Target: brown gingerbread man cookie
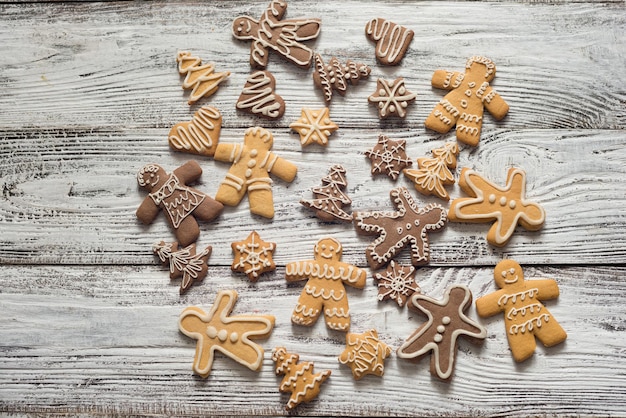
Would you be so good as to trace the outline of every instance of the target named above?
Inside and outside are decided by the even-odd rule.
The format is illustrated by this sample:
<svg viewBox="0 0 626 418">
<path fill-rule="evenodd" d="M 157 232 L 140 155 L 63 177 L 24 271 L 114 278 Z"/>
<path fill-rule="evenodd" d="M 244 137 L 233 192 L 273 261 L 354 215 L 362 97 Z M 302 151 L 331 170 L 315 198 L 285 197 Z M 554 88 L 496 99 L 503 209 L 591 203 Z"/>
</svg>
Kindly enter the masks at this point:
<svg viewBox="0 0 626 418">
<path fill-rule="evenodd" d="M 136 215 L 141 222 L 150 225 L 162 208 L 170 224 L 174 229 L 176 239 L 180 245 L 186 246 L 196 241 L 200 232 L 197 220 L 210 221 L 216 218 L 223 209 L 223 205 L 202 192 L 187 185 L 195 181 L 202 175 L 202 170 L 196 161 L 189 161 L 169 174 L 160 166 L 156 164 L 149 164 L 140 169 L 137 175 L 138 184 L 149 193 L 137 210 Z"/>
</svg>

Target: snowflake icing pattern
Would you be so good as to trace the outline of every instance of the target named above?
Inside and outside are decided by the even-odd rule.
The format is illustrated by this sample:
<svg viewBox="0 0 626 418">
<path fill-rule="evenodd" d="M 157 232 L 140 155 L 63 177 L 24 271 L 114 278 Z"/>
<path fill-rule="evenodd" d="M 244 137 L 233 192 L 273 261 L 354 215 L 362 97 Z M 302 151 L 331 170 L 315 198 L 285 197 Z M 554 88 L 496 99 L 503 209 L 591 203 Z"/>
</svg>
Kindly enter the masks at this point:
<svg viewBox="0 0 626 418">
<path fill-rule="evenodd" d="M 289 126 L 300 135 L 300 140 L 303 147 L 312 143 L 316 143 L 323 146 L 326 146 L 328 142 L 328 137 L 339 128 L 330 118 L 329 113 L 329 108 L 326 107 L 318 110 L 302 109 L 300 118 Z"/>
<path fill-rule="evenodd" d="M 378 300 L 382 301 L 388 299 L 395 300 L 400 307 L 403 307 L 408 299 L 416 292 L 420 293 L 420 287 L 414 282 L 415 268 L 410 265 L 401 265 L 397 264 L 392 260 L 390 264 L 384 272 L 375 274 L 375 277 L 378 281 Z"/>
<path fill-rule="evenodd" d="M 260 274 L 276 269 L 272 256 L 277 244 L 270 242 L 266 242 L 262 240 L 257 232 L 253 231 L 245 240 L 232 243 L 231 245 L 235 258 L 231 267 L 233 271 L 245 273 L 250 281 L 256 282 Z"/>
<path fill-rule="evenodd" d="M 365 152 L 365 154 L 371 161 L 372 167 L 371 174 L 386 174 L 394 180 L 396 180 L 401 170 L 408 166 L 412 166 L 412 162 L 408 157 L 405 151 L 406 140 L 393 140 L 380 133 L 378 141 L 375 147 Z"/>
</svg>

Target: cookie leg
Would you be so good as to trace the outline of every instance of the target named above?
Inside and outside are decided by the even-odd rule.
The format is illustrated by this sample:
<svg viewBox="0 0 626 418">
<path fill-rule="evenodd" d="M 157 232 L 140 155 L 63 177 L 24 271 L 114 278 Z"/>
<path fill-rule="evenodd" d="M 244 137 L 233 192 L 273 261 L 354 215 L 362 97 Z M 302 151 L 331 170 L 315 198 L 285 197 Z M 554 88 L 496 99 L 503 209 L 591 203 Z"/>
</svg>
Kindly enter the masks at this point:
<svg viewBox="0 0 626 418">
<path fill-rule="evenodd" d="M 251 213 L 268 218 L 273 218 L 274 212 L 273 195 L 268 183 L 264 182 L 258 182 L 249 186 L 249 201 Z M 257 189 L 254 187 L 260 187 Z"/>
<path fill-rule="evenodd" d="M 297 304 L 292 314 L 292 322 L 299 325 L 310 326 L 316 322 L 321 312 L 323 306 L 321 298 L 315 298 L 307 293 L 307 289 L 306 285 L 301 294 Z"/>
<path fill-rule="evenodd" d="M 564 341 L 568 337 L 565 331 L 555 319 L 552 315 L 550 315 L 548 321 L 543 321 L 540 327 L 536 327 L 534 331 L 535 335 L 545 346 L 550 347 L 560 343 Z"/>
<path fill-rule="evenodd" d="M 435 107 L 426 120 L 425 123 L 426 128 L 433 130 L 440 133 L 447 133 L 455 124 L 459 114 L 459 111 L 446 100 L 442 99 Z"/>
<path fill-rule="evenodd" d="M 533 355 L 536 347 L 535 335 L 531 332 L 520 333 L 521 332 L 516 334 L 507 333 L 507 337 L 512 354 L 514 358 L 517 362 L 521 362 L 527 359 Z"/>
<path fill-rule="evenodd" d="M 344 292 L 344 297 L 337 300 L 330 298 L 325 304 L 324 315 L 327 326 L 332 329 L 342 331 L 348 330 L 350 326 L 350 318 L 348 300 Z"/>
<path fill-rule="evenodd" d="M 470 115 L 463 113 L 456 125 L 456 134 L 457 140 L 462 142 L 471 146 L 478 146 L 480 135 L 482 124 L 482 116 L 476 115 Z"/>
<path fill-rule="evenodd" d="M 193 216 L 188 216 L 180 222 L 179 227 L 175 229 L 175 235 L 180 247 L 185 247 L 197 241 L 200 231 L 198 224 L 196 220 Z"/>
<path fill-rule="evenodd" d="M 215 200 L 229 206 L 236 206 L 242 199 L 246 192 L 246 188 L 243 181 L 239 178 L 228 173 L 226 177 L 220 186 L 215 196 Z"/>
</svg>

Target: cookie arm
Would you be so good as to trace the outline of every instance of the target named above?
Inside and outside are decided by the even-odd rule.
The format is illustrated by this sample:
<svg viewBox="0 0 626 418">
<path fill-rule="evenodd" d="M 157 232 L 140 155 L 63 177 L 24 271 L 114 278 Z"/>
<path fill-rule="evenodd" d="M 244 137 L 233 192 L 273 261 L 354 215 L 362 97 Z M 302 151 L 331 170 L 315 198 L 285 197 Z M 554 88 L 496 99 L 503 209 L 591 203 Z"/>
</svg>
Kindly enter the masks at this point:
<svg viewBox="0 0 626 418">
<path fill-rule="evenodd" d="M 159 206 L 157 206 L 152 198 L 148 196 L 144 200 L 137 210 L 136 213 L 137 218 L 144 224 L 149 224 L 154 221 L 157 216 L 159 212 Z"/>
<path fill-rule="evenodd" d="M 288 263 L 285 268 L 285 277 L 288 282 L 293 282 L 302 280 L 307 279 L 315 268 L 317 264 L 314 260 L 307 260 L 305 261 L 299 261 Z"/>
<path fill-rule="evenodd" d="M 509 110 L 509 106 L 495 90 L 488 86 L 481 98 L 482 102 L 484 106 L 495 119 L 500 120 L 505 117 Z"/>
<path fill-rule="evenodd" d="M 526 283 L 531 287 L 535 287 L 538 289 L 538 293 L 537 298 L 540 300 L 545 300 L 554 299 L 558 297 L 560 293 L 557 282 L 552 279 L 544 279 L 542 280 L 533 280 Z"/>
<path fill-rule="evenodd" d="M 476 310 L 479 316 L 484 317 L 489 317 L 501 312 L 505 309 L 497 304 L 500 297 L 507 293 L 503 290 L 498 290 L 498 291 L 491 293 L 476 300 Z"/>
<path fill-rule="evenodd" d="M 458 87 L 463 79 L 464 74 L 457 72 L 452 72 L 444 70 L 436 70 L 433 74 L 431 81 L 431 85 L 436 88 L 448 90 L 452 90 Z"/>
<path fill-rule="evenodd" d="M 236 149 L 241 145 L 237 144 L 220 143 L 216 148 L 213 158 L 218 161 L 229 162 L 233 162 L 235 159 L 235 154 L 238 150 Z"/>
<path fill-rule="evenodd" d="M 345 284 L 357 288 L 361 289 L 365 287 L 366 283 L 367 272 L 365 270 L 346 263 L 339 263 L 338 269 L 343 272 L 348 272 L 349 275 L 343 280 Z M 344 273 L 340 275 L 344 278 Z"/>
<path fill-rule="evenodd" d="M 274 154 L 269 152 L 266 160 L 263 165 L 268 172 L 274 175 L 287 182 L 292 182 L 297 174 L 297 166 L 289 161 L 279 157 Z"/>
<path fill-rule="evenodd" d="M 202 169 L 198 163 L 198 162 L 194 160 L 190 160 L 183 165 L 176 169 L 175 169 L 173 173 L 183 184 L 190 183 L 196 180 L 200 177 L 202 173 Z"/>
</svg>

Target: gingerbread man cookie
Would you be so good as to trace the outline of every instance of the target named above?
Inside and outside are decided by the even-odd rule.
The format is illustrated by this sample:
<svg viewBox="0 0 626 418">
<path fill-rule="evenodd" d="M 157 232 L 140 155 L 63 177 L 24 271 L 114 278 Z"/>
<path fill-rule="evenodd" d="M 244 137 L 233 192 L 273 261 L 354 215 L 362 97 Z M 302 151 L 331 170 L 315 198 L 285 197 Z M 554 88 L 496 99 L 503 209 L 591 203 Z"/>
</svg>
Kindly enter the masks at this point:
<svg viewBox="0 0 626 418">
<path fill-rule="evenodd" d="M 440 198 L 445 200 L 449 200 L 449 196 L 444 186 L 454 184 L 454 177 L 452 171 L 456 168 L 457 162 L 457 156 L 459 152 L 459 148 L 457 142 L 451 142 L 446 144 L 441 148 L 432 150 L 433 157 L 429 158 L 419 158 L 417 161 L 419 169 L 406 169 L 403 171 L 406 177 L 412 180 L 417 191 L 425 195 L 435 195 Z"/>
<path fill-rule="evenodd" d="M 372 175 L 381 174 L 385 174 L 396 181 L 401 170 L 408 166 L 412 166 L 412 161 L 408 157 L 405 150 L 406 144 L 406 140 L 393 140 L 380 133 L 377 143 L 375 147 L 365 152 L 365 155 L 371 160 L 371 171 Z"/>
<path fill-rule="evenodd" d="M 352 222 L 352 215 L 343 210 L 343 205 L 350 205 L 352 201 L 343 190 L 347 185 L 345 175 L 346 171 L 344 167 L 340 165 L 335 165 L 331 167 L 328 175 L 322 178 L 323 185 L 312 189 L 314 199 L 310 200 L 300 200 L 301 204 L 314 210 L 317 217 L 325 221 L 330 221 L 339 220 L 348 222 Z"/>
<path fill-rule="evenodd" d="M 451 378 L 454 366 L 457 349 L 457 341 L 460 336 L 468 337 L 477 340 L 486 338 L 487 331 L 475 321 L 466 316 L 465 312 L 472 305 L 472 292 L 464 285 L 454 285 L 446 290 L 443 300 L 440 301 L 421 294 L 415 294 L 411 299 L 410 308 L 421 312 L 428 317 L 428 321 L 415 331 L 397 351 L 398 357 L 405 359 L 413 359 L 421 357 L 432 351 L 430 372 L 443 380 L 447 380 Z"/>
<path fill-rule="evenodd" d="M 207 246 L 204 250 L 197 252 L 195 243 L 179 250 L 178 242 L 168 243 L 161 241 L 160 243 L 153 245 L 153 251 L 159 258 L 163 265 L 169 264 L 171 280 L 182 278 L 179 293 L 182 295 L 190 288 L 192 284 L 202 281 L 207 274 L 208 270 L 207 262 L 212 250 L 212 246 Z"/>
<path fill-rule="evenodd" d="M 138 184 L 150 193 L 144 200 L 136 212 L 137 218 L 145 224 L 150 224 L 156 217 L 162 208 L 169 222 L 173 228 L 178 242 L 181 246 L 186 246 L 196 241 L 200 232 L 197 220 L 210 221 L 217 217 L 223 209 L 223 205 L 205 194 L 186 185 L 200 178 L 202 170 L 196 161 L 189 161 L 169 174 L 157 164 L 148 164 L 139 171 L 137 177 Z"/>
<path fill-rule="evenodd" d="M 485 108 L 497 120 L 504 118 L 508 112 L 509 106 L 489 84 L 494 79 L 496 72 L 495 64 L 489 58 L 474 56 L 467 61 L 465 73 L 437 70 L 433 75 L 431 83 L 433 87 L 442 89 L 451 90 L 436 106 L 424 122 L 426 127 L 440 133 L 446 133 L 456 124 L 456 134 L 457 140 L 472 146 L 478 145 Z"/>
<path fill-rule="evenodd" d="M 308 279 L 292 315 L 292 322 L 300 325 L 311 326 L 316 322 L 320 314 L 323 312 L 328 327 L 335 330 L 346 331 L 350 325 L 350 318 L 348 301 L 344 283 L 353 287 L 363 289 L 366 283 L 366 271 L 355 266 L 340 261 L 343 249 L 341 244 L 333 238 L 322 238 L 314 247 L 315 259 L 311 260 L 293 262 L 286 265 L 286 281 L 291 282 Z"/>
<path fill-rule="evenodd" d="M 333 90 L 336 90 L 341 96 L 345 95 L 348 85 L 348 81 L 352 85 L 356 85 L 360 80 L 368 77 L 371 71 L 367 65 L 348 60 L 344 66 L 337 58 L 332 57 L 328 64 L 325 64 L 320 54 L 315 54 L 314 59 L 314 69 L 313 78 L 315 85 L 323 91 L 326 103 L 330 103 L 333 95 Z"/>
<path fill-rule="evenodd" d="M 331 374 L 331 370 L 325 370 L 318 373 L 314 373 L 314 364 L 311 362 L 299 362 L 299 355 L 288 352 L 285 347 L 275 347 L 272 358 L 276 366 L 275 371 L 276 375 L 284 375 L 279 387 L 280 392 L 290 393 L 290 398 L 286 406 L 286 410 L 290 411 L 303 402 L 309 402 L 318 396 L 321 386 Z"/>
<path fill-rule="evenodd" d="M 194 372 L 205 379 L 210 373 L 214 358 L 215 351 L 219 351 L 240 364 L 254 371 L 259 371 L 262 365 L 264 351 L 261 346 L 251 341 L 251 339 L 268 338 L 273 329 L 275 321 L 274 315 L 230 315 L 237 300 L 237 292 L 233 290 L 223 290 L 218 292 L 216 300 L 208 313 L 197 307 L 187 307 L 181 314 L 179 320 L 179 329 L 184 335 L 197 340 L 196 351 L 193 366 Z"/>
<path fill-rule="evenodd" d="M 366 375 L 371 374 L 381 377 L 384 373 L 384 360 L 391 355 L 392 351 L 390 347 L 379 339 L 376 329 L 372 329 L 360 334 L 350 333 L 346 334 L 346 349 L 339 355 L 339 362 L 349 366 L 352 370 L 353 376 L 355 380 L 359 380 Z"/>
<path fill-rule="evenodd" d="M 169 145 L 173 150 L 211 157 L 213 156 L 218 143 L 221 130 L 222 116 L 220 112 L 215 107 L 204 106 L 195 112 L 191 121 L 178 123 L 171 128 L 168 137 Z"/>
<path fill-rule="evenodd" d="M 234 206 L 238 204 L 247 192 L 252 213 L 268 218 L 274 218 L 274 209 L 270 173 L 287 182 L 293 181 L 297 173 L 297 167 L 292 163 L 279 157 L 270 151 L 273 143 L 273 135 L 265 129 L 260 127 L 254 127 L 246 130 L 243 144 L 219 144 L 214 155 L 215 160 L 220 161 L 231 162 L 232 166 L 218 189 L 215 199 L 229 206 Z"/>
<path fill-rule="evenodd" d="M 353 212 L 353 219 L 358 232 L 371 235 L 380 235 L 377 239 L 366 248 L 366 257 L 371 268 L 377 269 L 387 264 L 408 244 L 411 248 L 411 263 L 416 266 L 429 262 L 430 252 L 428 237 L 428 232 L 435 232 L 443 228 L 447 222 L 446 211 L 441 205 L 430 204 L 420 210 L 409 192 L 405 187 L 394 188 L 390 193 L 391 200 L 398 210 L 394 212 L 388 211 Z"/>
<path fill-rule="evenodd" d="M 258 20 L 245 16 L 238 17 L 234 20 L 232 29 L 234 37 L 239 40 L 252 41 L 250 56 L 250 64 L 254 67 L 263 69 L 267 66 L 270 50 L 279 54 L 289 61 L 302 68 L 309 68 L 312 61 L 313 51 L 301 42 L 314 39 L 319 35 L 321 22 L 318 18 L 307 18 L 282 20 L 287 8 L 287 2 L 280 0 L 273 0 Z"/>
<path fill-rule="evenodd" d="M 256 282 L 261 274 L 267 272 L 275 270 L 276 266 L 273 260 L 273 253 L 276 248 L 276 244 L 272 242 L 266 242 L 262 240 L 257 232 L 253 230 L 245 240 L 230 244 L 235 257 L 230 268 L 234 271 L 245 273 L 250 281 Z"/>
<path fill-rule="evenodd" d="M 403 77 L 399 77 L 394 80 L 377 79 L 377 91 L 368 97 L 369 102 L 377 105 L 380 119 L 385 119 L 391 116 L 397 116 L 401 118 L 405 118 L 407 113 L 406 109 L 410 103 L 416 99 L 416 94 L 406 89 Z"/>
<path fill-rule="evenodd" d="M 236 109 L 269 119 L 276 119 L 281 117 L 285 111 L 285 103 L 281 96 L 274 92 L 276 84 L 274 76 L 268 71 L 256 71 L 249 76 L 242 92 L 236 104 Z"/>
<path fill-rule="evenodd" d="M 330 119 L 328 107 L 316 110 L 308 109 L 302 109 L 300 119 L 290 125 L 290 128 L 297 132 L 300 136 L 301 146 L 305 147 L 313 143 L 326 146 L 328 142 L 328 137 L 340 127 Z"/>
<path fill-rule="evenodd" d="M 187 104 L 192 105 L 201 98 L 205 96 L 209 96 L 216 92 L 220 83 L 230 76 L 230 72 L 214 72 L 215 68 L 213 63 L 203 65 L 200 58 L 192 56 L 190 52 L 184 51 L 178 53 L 176 60 L 179 65 L 178 70 L 181 75 L 186 75 L 182 85 L 183 89 L 192 89 Z"/>
<path fill-rule="evenodd" d="M 376 42 L 376 47 L 375 54 L 380 63 L 386 65 L 397 65 L 402 60 L 407 49 L 414 36 L 414 31 L 385 19 L 379 18 L 374 18 L 368 22 L 365 29 L 366 35 L 369 39 Z"/>
<path fill-rule="evenodd" d="M 521 362 L 532 356 L 536 347 L 536 338 L 548 347 L 561 343 L 567 338 L 567 334 L 541 301 L 558 298 L 559 294 L 559 289 L 556 281 L 551 279 L 535 280 L 525 280 L 522 268 L 518 263 L 512 260 L 503 260 L 496 265 L 494 272 L 494 278 L 496 285 L 501 289 L 476 300 L 477 313 L 482 317 L 488 317 L 503 312 L 507 337 L 512 354 L 516 361 Z"/>
<path fill-rule="evenodd" d="M 448 215 L 449 221 L 479 223 L 495 221 L 488 233 L 487 239 L 490 244 L 497 246 L 504 246 L 510 239 L 518 223 L 526 229 L 533 231 L 540 229 L 545 221 L 545 211 L 539 204 L 526 200 L 525 192 L 526 182 L 525 172 L 517 168 L 510 168 L 508 172 L 506 187 L 500 187 L 487 180 L 473 170 L 465 168 L 461 172 L 459 183 L 462 190 L 471 197 L 454 199 L 451 203 Z"/>
</svg>

